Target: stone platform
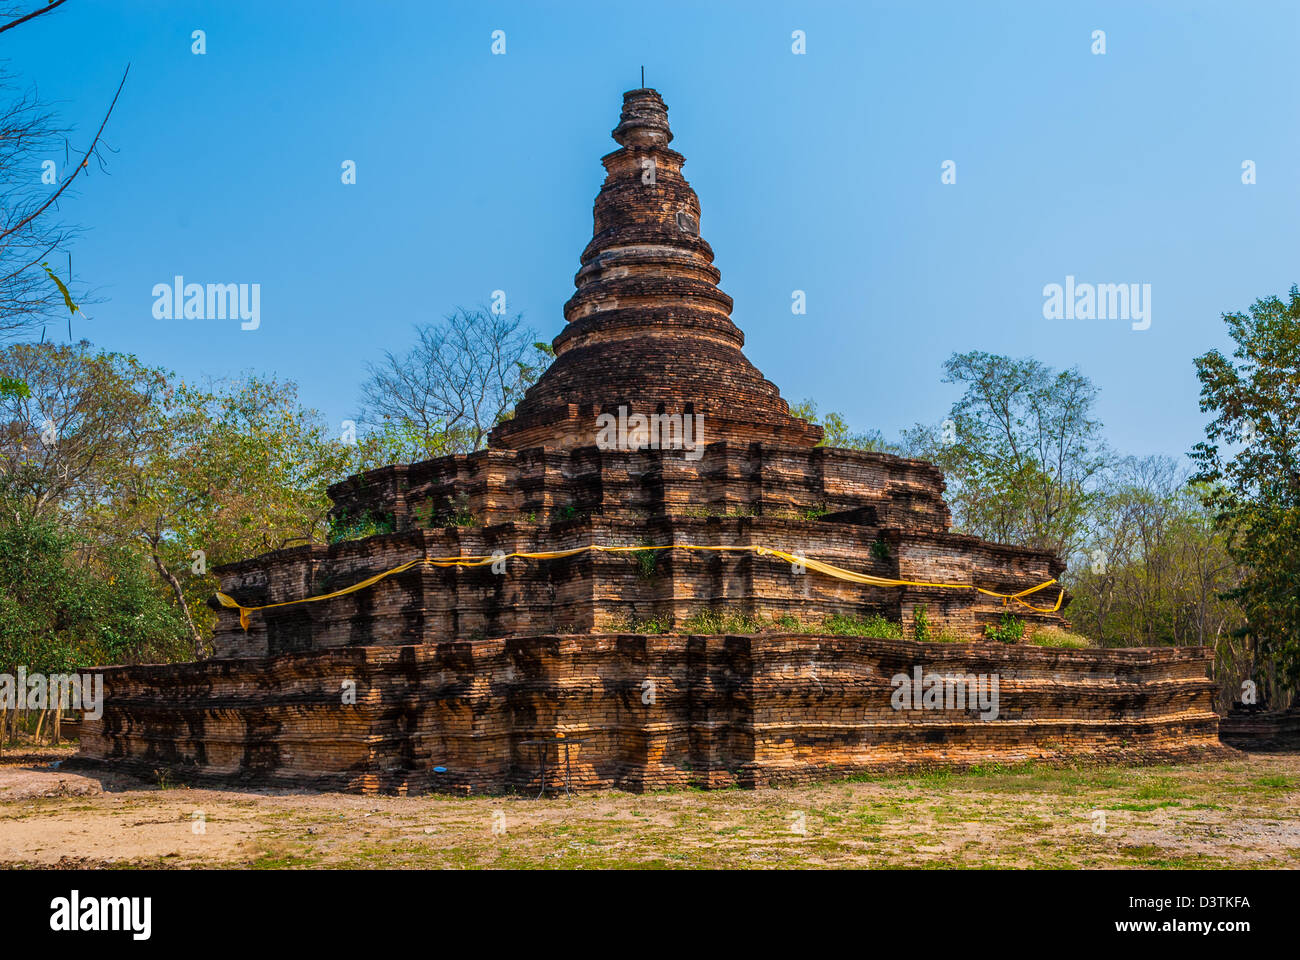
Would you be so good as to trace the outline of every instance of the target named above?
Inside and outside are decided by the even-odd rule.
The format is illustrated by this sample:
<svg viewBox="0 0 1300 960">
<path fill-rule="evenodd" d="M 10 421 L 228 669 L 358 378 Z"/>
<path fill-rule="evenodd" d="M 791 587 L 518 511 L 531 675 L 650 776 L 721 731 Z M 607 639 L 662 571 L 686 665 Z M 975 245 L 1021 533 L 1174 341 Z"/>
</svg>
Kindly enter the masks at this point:
<svg viewBox="0 0 1300 960">
<path fill-rule="evenodd" d="M 181 781 L 392 793 L 436 791 L 480 794 L 539 788 L 536 756 L 522 741 L 560 735 L 589 740 L 571 751 L 574 788 L 639 791 L 671 787 L 753 787 L 879 770 L 1031 760 L 1147 761 L 1206 758 L 1231 753 L 1219 743 L 1209 648 L 1070 650 L 990 643 L 939 643 L 798 635 L 707 636 L 603 634 L 355 647 L 178 665 L 105 668 L 104 717 L 84 723 L 81 757 L 134 773 L 165 770 Z M 894 709 L 892 677 L 920 666 L 925 674 L 998 676 L 1000 708 L 996 719 L 980 719 L 977 710 Z M 355 683 L 355 704 L 342 702 L 347 682 Z"/>
</svg>

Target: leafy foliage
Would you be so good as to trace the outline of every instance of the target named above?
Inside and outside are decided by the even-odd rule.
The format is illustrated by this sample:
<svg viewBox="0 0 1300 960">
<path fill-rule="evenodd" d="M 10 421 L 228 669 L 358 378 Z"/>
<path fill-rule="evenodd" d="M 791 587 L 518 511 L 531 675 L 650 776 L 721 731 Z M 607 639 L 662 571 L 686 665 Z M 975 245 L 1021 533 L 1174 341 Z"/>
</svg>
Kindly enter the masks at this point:
<svg viewBox="0 0 1300 960">
<path fill-rule="evenodd" d="M 1273 296 L 1256 301 L 1247 313 L 1222 314 L 1229 334 L 1236 345 L 1230 358 L 1213 349 L 1194 361 L 1201 385 L 1200 408 L 1213 416 L 1192 452 L 1206 504 L 1215 512 L 1217 522 L 1228 535 L 1228 550 L 1243 567 L 1242 581 L 1228 594 L 1242 606 L 1247 622 L 1239 633 L 1252 639 L 1259 655 L 1275 664 L 1277 680 L 1294 688 L 1300 683 L 1300 509 L 1300 290 L 1292 285 L 1287 302 Z"/>
<path fill-rule="evenodd" d="M 912 611 L 913 621 L 913 639 L 919 642 L 926 642 L 931 639 L 932 629 L 928 616 L 927 605 L 923 603 L 914 606 Z"/>
<path fill-rule="evenodd" d="M 937 428 L 918 426 L 904 435 L 911 451 L 941 466 L 949 482 L 949 498 L 958 528 L 987 540 L 1028 546 L 1064 556 L 1071 554 L 1098 499 L 1097 482 L 1112 459 L 1092 412 L 1097 390 L 1078 370 L 1056 371 L 1032 358 L 1016 359 L 976 351 L 952 356 L 945 364 L 945 382 L 964 385 L 965 393 L 953 406 L 948 421 Z"/>
<path fill-rule="evenodd" d="M 985 636 L 989 639 L 1007 643 L 1019 643 L 1025 638 L 1026 626 L 1023 621 L 1009 613 L 1002 613 L 998 626 L 986 625 L 985 630 Z"/>
<path fill-rule="evenodd" d="M 817 446 L 848 449 L 870 452 L 885 452 L 896 453 L 901 452 L 897 446 L 886 441 L 880 430 L 873 430 L 863 433 L 856 433 L 852 431 L 843 415 L 837 412 L 830 412 L 823 416 L 818 416 L 818 404 L 813 399 L 806 399 L 790 407 L 790 415 L 823 427 L 823 436 Z"/>
<path fill-rule="evenodd" d="M 391 513 L 376 514 L 368 513 L 358 516 L 351 516 L 344 512 L 330 517 L 327 541 L 332 544 L 352 540 L 363 539 L 371 536 L 391 534 L 396 530 L 396 517 Z"/>
<path fill-rule="evenodd" d="M 1105 645 L 1220 645 L 1223 666 L 1231 666 L 1242 654 L 1232 646 L 1232 635 L 1244 622 L 1239 606 L 1222 596 L 1237 583 L 1239 569 L 1227 550 L 1227 537 L 1216 525 L 1213 513 L 1202 504 L 1201 492 L 1171 458 L 1126 459 L 1105 488 L 1097 505 L 1089 534 L 1071 566 L 1070 588 L 1075 597 L 1069 613 L 1076 626 Z"/>
<path fill-rule="evenodd" d="M 153 587 L 170 592 L 195 654 L 201 656 L 216 615 L 205 605 L 217 586 L 212 567 L 294 544 L 324 540 L 330 502 L 325 488 L 353 471 L 369 450 L 330 439 L 315 412 L 301 408 L 294 384 L 256 377 L 204 388 L 177 382 L 168 372 L 146 367 L 129 355 L 94 351 L 84 342 L 78 345 L 18 344 L 0 351 L 0 364 L 28 389 L 0 396 L 0 497 L 7 506 L 7 519 L 50 522 L 74 537 L 87 568 L 119 568 L 128 556 L 136 569 L 151 570 Z M 136 581 L 118 577 L 123 589 Z"/>
<path fill-rule="evenodd" d="M 49 518 L 67 514 L 81 518 L 111 496 L 112 481 L 106 469 L 113 464 L 134 464 L 152 446 L 162 441 L 154 411 L 170 389 L 165 372 L 147 367 L 130 355 L 93 352 L 85 341 L 75 345 L 17 344 L 0 351 L 0 368 L 25 389 L 0 395 L 0 474 L 7 496 L 37 516 Z"/>
<path fill-rule="evenodd" d="M 197 655 L 216 615 L 204 605 L 218 586 L 211 567 L 269 551 L 326 539 L 331 504 L 325 488 L 351 471 L 358 450 L 331 439 L 316 414 L 300 407 L 294 384 L 254 377 L 208 390 L 180 384 L 152 409 L 151 430 L 166 441 L 152 444 L 132 461 L 117 461 L 112 472 L 112 497 L 95 513 L 106 535 L 128 535 L 144 549 L 162 579 L 170 586 L 191 628 Z"/>
<path fill-rule="evenodd" d="M 188 646 L 186 625 L 141 562 L 141 557 L 127 550 L 111 549 L 91 558 L 78 549 L 73 533 L 49 519 L 37 517 L 26 511 L 7 509 L 0 516 L 0 672 L 12 673 L 21 665 L 34 672 L 70 672 L 98 664 L 165 661 L 181 657 Z"/>
</svg>

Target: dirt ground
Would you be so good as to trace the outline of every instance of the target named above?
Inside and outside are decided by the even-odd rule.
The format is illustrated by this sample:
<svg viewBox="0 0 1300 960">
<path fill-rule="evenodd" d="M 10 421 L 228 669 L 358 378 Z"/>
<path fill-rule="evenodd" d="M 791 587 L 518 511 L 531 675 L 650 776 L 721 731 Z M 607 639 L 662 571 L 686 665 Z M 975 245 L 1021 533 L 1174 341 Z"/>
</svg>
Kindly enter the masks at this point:
<svg viewBox="0 0 1300 960">
<path fill-rule="evenodd" d="M 0 866 L 16 868 L 81 867 L 428 867 L 432 868 L 1115 867 L 1300 868 L 1300 754 L 1242 756 L 1235 760 L 1173 766 L 994 767 L 963 773 L 865 777 L 784 789 L 662 792 L 642 795 L 608 792 L 540 801 L 529 797 L 374 797 L 277 791 L 197 789 L 51 766 L 72 753 L 69 749 L 0 758 Z"/>
</svg>

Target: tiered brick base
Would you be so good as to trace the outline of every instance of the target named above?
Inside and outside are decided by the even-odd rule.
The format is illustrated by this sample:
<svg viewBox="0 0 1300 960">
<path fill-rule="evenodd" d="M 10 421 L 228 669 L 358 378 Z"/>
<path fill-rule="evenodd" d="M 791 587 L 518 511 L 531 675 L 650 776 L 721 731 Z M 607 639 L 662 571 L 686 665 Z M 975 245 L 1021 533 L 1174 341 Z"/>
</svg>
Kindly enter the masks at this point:
<svg viewBox="0 0 1300 960">
<path fill-rule="evenodd" d="M 837 637 L 596 635 L 531 637 L 402 646 L 350 647 L 269 657 L 158 666 L 104 668 L 106 713 L 84 725 L 81 757 L 147 773 L 163 769 L 183 779 L 400 793 L 433 790 L 479 793 L 538 787 L 537 756 L 520 741 L 559 734 L 589 741 L 571 750 L 575 788 L 750 787 L 868 770 L 1060 758 L 1143 760 L 1221 755 L 1207 648 L 1078 651 L 983 643 L 950 644 Z M 973 711 L 893 710 L 890 678 L 918 666 L 938 674 L 997 674 L 1000 687 L 1000 715 L 985 722 Z M 356 704 L 342 703 L 345 682 L 355 681 Z"/>
<path fill-rule="evenodd" d="M 222 591 L 252 607 L 332 592 L 418 558 L 553 551 L 593 544 L 620 546 L 683 544 L 774 547 L 882 578 L 976 586 L 1010 594 L 1060 576 L 1066 564 L 1049 554 L 951 533 L 941 474 L 932 464 L 882 454 L 823 448 L 799 449 L 717 442 L 696 462 L 666 451 L 541 450 L 483 451 L 372 471 L 330 488 L 340 514 L 391 516 L 398 532 L 333 544 L 294 547 L 218 568 Z M 481 637 L 617 631 L 631 619 L 681 624 L 700 611 L 723 608 L 770 618 L 786 615 L 818 623 L 827 614 L 877 615 L 911 625 L 914 607 L 925 603 L 931 625 L 975 637 L 1006 611 L 1000 600 L 968 589 L 918 586 L 868 587 L 815 574 L 797 575 L 789 564 L 751 556 L 676 552 L 659 555 L 649 573 L 630 555 L 588 555 L 556 561 L 510 561 L 499 576 L 490 569 L 418 568 L 333 600 L 268 609 L 254 615 L 246 632 L 232 609 L 221 607 L 212 645 L 219 657 L 253 657 L 347 645 L 397 645 Z M 1032 623 L 1060 625 L 1062 617 L 1016 605 L 1012 612 Z M 458 527 L 438 512 L 457 502 L 475 521 Z M 1060 590 L 1053 586 L 1030 599 L 1050 610 Z M 748 516 L 701 516 L 710 511 Z"/>
<path fill-rule="evenodd" d="M 1286 710 L 1253 712 L 1233 711 L 1221 720 L 1220 737 L 1223 742 L 1239 750 L 1250 752 L 1286 752 L 1300 750 L 1300 707 Z"/>
</svg>

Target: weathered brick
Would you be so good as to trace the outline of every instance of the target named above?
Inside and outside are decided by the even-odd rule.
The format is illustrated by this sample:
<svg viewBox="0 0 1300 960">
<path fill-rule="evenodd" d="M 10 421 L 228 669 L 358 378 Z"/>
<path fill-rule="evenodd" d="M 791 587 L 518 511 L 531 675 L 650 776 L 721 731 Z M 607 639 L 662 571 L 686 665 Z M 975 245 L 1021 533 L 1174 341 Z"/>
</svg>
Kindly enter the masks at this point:
<svg viewBox="0 0 1300 960">
<path fill-rule="evenodd" d="M 663 552 L 649 570 L 630 555 L 588 554 L 561 560 L 511 561 L 504 577 L 489 570 L 418 567 L 341 598 L 256 612 L 246 633 L 234 612 L 221 607 L 212 662 L 106 669 L 106 714 L 84 726 L 82 755 L 142 769 L 174 768 L 202 779 L 240 779 L 352 789 L 490 791 L 535 785 L 535 762 L 521 740 L 558 734 L 592 739 L 574 755 L 579 787 L 743 786 L 894 766 L 1067 756 L 1144 758 L 1201 755 L 1218 751 L 1207 650 L 1052 650 L 978 642 L 936 644 L 801 635 L 707 637 L 619 634 L 629 618 L 679 625 L 701 610 L 723 607 L 763 618 L 877 614 L 909 624 L 923 602 L 933 625 L 974 637 L 1007 608 L 970 586 L 1011 593 L 1061 575 L 1065 565 L 1052 555 L 952 533 L 942 474 L 931 464 L 888 455 L 817 447 L 822 430 L 792 416 L 777 388 L 749 363 L 709 246 L 699 235 L 700 202 L 682 175 L 663 102 L 652 89 L 628 92 L 593 219 L 553 364 L 480 452 L 370 471 L 331 488 L 337 516 L 391 516 L 397 532 L 352 542 L 292 548 L 217 569 L 223 591 L 249 607 L 295 600 L 340 589 L 416 558 L 650 544 L 773 547 L 884 578 L 955 585 L 870 587 L 792 570 L 788 563 L 747 554 Z M 918 714 L 891 709 L 889 678 L 917 666 L 1002 677 L 1002 714 L 991 721 L 949 711 Z M 601 450 L 596 418 L 621 409 L 630 414 L 701 415 L 706 446 L 698 459 L 679 449 Z M 1011 610 L 1033 623 L 1062 623 L 1060 614 Z M 341 702 L 346 681 L 356 683 L 357 703 Z M 641 702 L 644 682 L 655 685 L 655 704 Z M 1032 602 L 1049 607 L 1057 594 L 1049 589 Z"/>
</svg>

